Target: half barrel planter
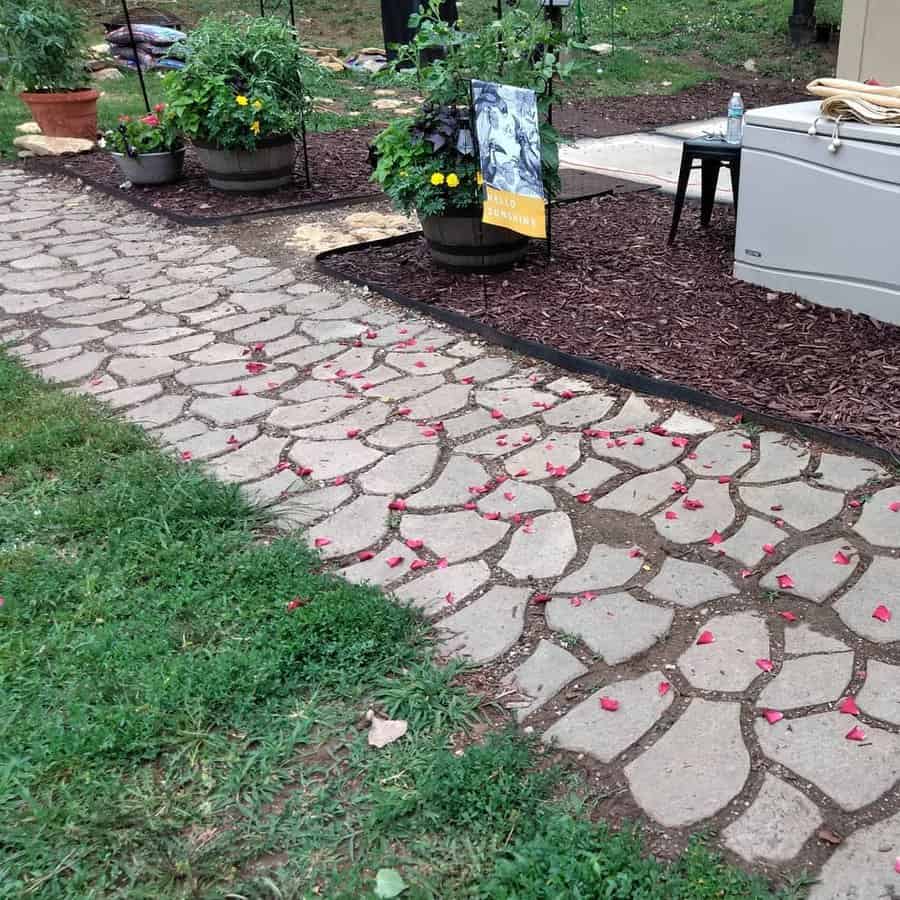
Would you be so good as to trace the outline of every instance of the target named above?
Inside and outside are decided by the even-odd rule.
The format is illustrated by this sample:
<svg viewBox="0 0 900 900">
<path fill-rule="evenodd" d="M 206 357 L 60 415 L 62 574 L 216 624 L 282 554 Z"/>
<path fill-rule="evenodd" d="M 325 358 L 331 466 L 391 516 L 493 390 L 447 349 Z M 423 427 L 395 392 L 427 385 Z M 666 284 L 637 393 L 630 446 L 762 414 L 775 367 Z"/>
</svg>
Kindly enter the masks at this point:
<svg viewBox="0 0 900 900">
<path fill-rule="evenodd" d="M 185 147 L 176 150 L 156 153 L 143 153 L 133 157 L 121 153 L 110 152 L 123 176 L 134 185 L 154 185 L 167 184 L 177 180 L 182 176 L 185 156 Z"/>
<path fill-rule="evenodd" d="M 423 230 L 433 260 L 443 267 L 462 272 L 494 272 L 508 268 L 525 256 L 530 239 L 505 228 L 481 222 L 482 210 L 480 206 L 460 209 L 451 209 L 440 215 L 420 217 Z"/>
<path fill-rule="evenodd" d="M 199 161 L 206 171 L 210 185 L 219 190 L 233 192 L 256 192 L 276 189 L 290 184 L 293 179 L 295 156 L 295 143 L 292 136 L 276 136 L 260 140 L 253 151 L 223 149 L 214 145 L 198 141 L 193 142 Z"/>
</svg>

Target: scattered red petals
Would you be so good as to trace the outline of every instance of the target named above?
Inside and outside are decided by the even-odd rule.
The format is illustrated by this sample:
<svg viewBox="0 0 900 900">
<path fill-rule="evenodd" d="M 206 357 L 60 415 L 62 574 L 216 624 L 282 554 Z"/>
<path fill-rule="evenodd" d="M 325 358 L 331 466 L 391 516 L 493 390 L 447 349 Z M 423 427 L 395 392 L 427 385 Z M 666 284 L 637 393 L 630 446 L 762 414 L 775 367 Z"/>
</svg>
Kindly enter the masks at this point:
<svg viewBox="0 0 900 900">
<path fill-rule="evenodd" d="M 714 637 L 711 631 L 705 630 L 699 636 L 696 642 L 697 645 L 704 645 L 709 644 L 714 642 Z"/>
<path fill-rule="evenodd" d="M 238 386 L 230 391 L 230 395 L 235 397 L 247 395 L 247 392 L 243 385 Z"/>
<path fill-rule="evenodd" d="M 667 436 L 668 433 L 666 429 L 660 425 L 654 425 L 648 430 L 653 434 L 661 436 Z"/>
<path fill-rule="evenodd" d="M 588 492 L 584 492 L 575 496 L 575 498 L 579 503 L 586 504 L 590 503 L 592 500 L 592 495 Z"/>
<path fill-rule="evenodd" d="M 540 605 L 545 604 L 551 601 L 553 597 L 549 594 L 543 593 L 537 593 L 532 596 L 532 603 L 536 605 Z"/>
<path fill-rule="evenodd" d="M 672 446 L 681 448 L 685 447 L 688 443 L 688 439 L 685 437 L 673 437 L 671 441 Z"/>
<path fill-rule="evenodd" d="M 723 539 L 721 534 L 716 530 L 714 530 L 708 539 L 708 543 L 711 545 L 716 545 L 722 543 Z"/>
<path fill-rule="evenodd" d="M 603 710 L 608 711 L 617 711 L 619 708 L 619 701 L 606 697 L 600 697 L 600 705 Z"/>
<path fill-rule="evenodd" d="M 389 510 L 398 511 L 405 511 L 407 507 L 405 499 L 401 498 L 397 498 L 389 502 L 388 507 Z"/>
<path fill-rule="evenodd" d="M 671 486 L 671 490 L 676 493 L 683 494 L 687 494 L 688 490 L 687 486 L 680 482 L 675 481 Z"/>
<path fill-rule="evenodd" d="M 892 616 L 891 611 L 884 605 L 880 605 L 875 608 L 871 617 L 885 623 L 891 620 Z"/>
<path fill-rule="evenodd" d="M 548 463 L 547 471 L 554 477 L 559 478 L 565 477 L 568 473 L 568 467 L 564 465 L 554 466 Z"/>
<path fill-rule="evenodd" d="M 358 560 L 362 562 L 370 560 L 376 556 L 374 552 L 370 550 L 363 550 L 358 552 L 357 556 Z"/>
<path fill-rule="evenodd" d="M 560 395 L 562 399 L 571 399 L 576 395 L 570 390 L 563 390 Z"/>
<path fill-rule="evenodd" d="M 778 613 L 783 619 L 789 622 L 793 622 L 797 621 L 797 616 L 793 612 L 789 611 L 782 611 Z"/>
<path fill-rule="evenodd" d="M 664 516 L 666 520 L 674 520 L 678 519 L 678 514 L 674 511 L 670 510 L 665 512 L 665 516 Z"/>
<path fill-rule="evenodd" d="M 859 742 L 864 741 L 866 737 L 865 733 L 860 726 L 855 726 L 844 736 L 847 740 Z"/>
<path fill-rule="evenodd" d="M 504 418 L 504 415 L 500 410 L 496 409 L 492 409 L 490 414 L 493 419 L 499 420 Z"/>
<path fill-rule="evenodd" d="M 265 363 L 257 361 L 252 361 L 245 364 L 246 371 L 252 375 L 258 375 L 268 367 Z"/>
<path fill-rule="evenodd" d="M 297 476 L 302 477 L 307 477 L 312 474 L 313 470 L 311 467 L 299 466 L 295 469 Z"/>
<path fill-rule="evenodd" d="M 767 709 L 763 711 L 763 716 L 769 724 L 774 724 L 783 719 L 784 717 L 782 712 L 772 709 Z"/>
<path fill-rule="evenodd" d="M 833 563 L 840 565 L 848 565 L 851 563 L 851 559 L 844 553 L 839 550 L 833 555 Z"/>
<path fill-rule="evenodd" d="M 846 714 L 855 716 L 859 714 L 860 711 L 854 697 L 848 696 L 842 700 L 838 707 L 839 712 Z"/>
<path fill-rule="evenodd" d="M 327 546 L 332 543 L 331 539 L 326 537 L 319 537 L 314 539 L 314 546 L 317 548 L 321 548 Z"/>
<path fill-rule="evenodd" d="M 758 668 L 765 672 L 769 672 L 773 671 L 774 665 L 771 660 L 764 658 L 760 658 L 755 661 Z"/>
<path fill-rule="evenodd" d="M 671 684 L 665 681 L 661 681 L 658 686 L 658 692 L 660 696 L 664 696 L 668 693 L 671 688 Z"/>
<path fill-rule="evenodd" d="M 421 539 L 412 539 L 412 538 L 405 541 L 405 545 L 410 549 L 417 550 L 424 546 L 424 541 Z"/>
<path fill-rule="evenodd" d="M 704 505 L 702 501 L 685 497 L 682 503 L 682 507 L 688 510 L 693 511 L 704 508 Z"/>
<path fill-rule="evenodd" d="M 793 588 L 795 584 L 792 578 L 789 574 L 778 574 L 776 577 L 780 589 L 788 589 Z"/>
</svg>

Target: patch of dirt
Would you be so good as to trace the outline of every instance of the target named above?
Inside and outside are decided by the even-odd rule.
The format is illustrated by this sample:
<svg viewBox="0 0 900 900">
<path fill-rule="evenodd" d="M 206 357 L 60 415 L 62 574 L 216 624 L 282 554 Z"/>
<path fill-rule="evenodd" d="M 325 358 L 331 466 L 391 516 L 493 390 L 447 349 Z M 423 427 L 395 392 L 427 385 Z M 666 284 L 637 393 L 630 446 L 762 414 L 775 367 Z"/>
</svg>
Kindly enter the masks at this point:
<svg viewBox="0 0 900 900">
<path fill-rule="evenodd" d="M 716 208 L 711 229 L 701 230 L 691 214 L 683 218 L 678 240 L 672 248 L 666 244 L 672 209 L 672 199 L 653 192 L 610 196 L 566 205 L 553 215 L 554 255 L 548 266 L 543 242 L 535 242 L 524 261 L 508 272 L 486 276 L 453 273 L 433 265 L 423 238 L 391 245 L 352 250 L 328 259 L 330 271 L 467 315 L 501 331 L 625 370 L 670 380 L 759 411 L 845 433 L 893 453 L 900 453 L 900 327 L 879 322 L 866 316 L 805 302 L 790 294 L 774 293 L 732 278 L 734 227 L 731 209 Z"/>
</svg>

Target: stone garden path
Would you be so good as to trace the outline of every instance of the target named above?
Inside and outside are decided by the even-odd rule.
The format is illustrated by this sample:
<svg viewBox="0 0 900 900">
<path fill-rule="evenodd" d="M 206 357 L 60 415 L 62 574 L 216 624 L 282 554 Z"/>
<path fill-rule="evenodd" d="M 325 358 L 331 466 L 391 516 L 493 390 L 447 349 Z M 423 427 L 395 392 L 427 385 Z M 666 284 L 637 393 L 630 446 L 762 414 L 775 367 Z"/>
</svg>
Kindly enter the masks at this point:
<svg viewBox="0 0 900 900">
<path fill-rule="evenodd" d="M 96 396 L 144 427 L 185 460 L 203 461 L 221 478 L 240 483 L 287 528 L 298 528 L 348 580 L 376 582 L 437 620 L 444 651 L 482 666 L 483 682 L 523 725 L 570 753 L 588 781 L 626 815 L 641 816 L 660 841 L 711 828 L 726 849 L 762 871 L 821 878 L 811 897 L 876 900 L 900 894 L 900 601 L 900 485 L 878 464 L 584 381 L 484 346 L 344 285 L 306 282 L 207 233 L 173 229 L 144 214 L 7 169 L 0 172 L 0 340 L 41 376 Z"/>
</svg>

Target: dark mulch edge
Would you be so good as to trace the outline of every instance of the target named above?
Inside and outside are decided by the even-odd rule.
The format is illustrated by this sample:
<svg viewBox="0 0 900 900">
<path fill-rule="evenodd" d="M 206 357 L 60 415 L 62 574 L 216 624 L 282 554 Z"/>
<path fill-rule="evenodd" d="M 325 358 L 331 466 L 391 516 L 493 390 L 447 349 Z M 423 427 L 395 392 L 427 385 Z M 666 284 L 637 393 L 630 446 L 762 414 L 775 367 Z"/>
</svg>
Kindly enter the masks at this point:
<svg viewBox="0 0 900 900">
<path fill-rule="evenodd" d="M 480 337 L 498 346 L 545 362 L 576 374 L 598 376 L 612 383 L 659 398 L 686 403 L 719 414 L 742 419 L 787 432 L 892 465 L 897 462 L 897 456 L 889 450 L 845 433 L 806 423 L 759 410 L 686 385 L 620 368 L 596 359 L 574 355 L 546 344 L 515 336 L 456 311 L 415 299 L 394 289 L 385 287 L 329 264 L 329 260 L 349 253 L 419 240 L 423 233 L 419 231 L 327 250 L 314 256 L 317 269 L 331 277 L 364 286 L 404 307 Z"/>
</svg>

